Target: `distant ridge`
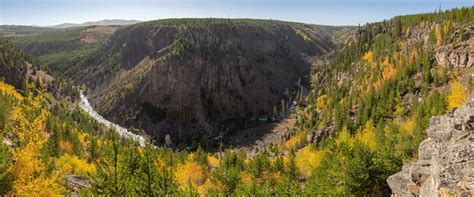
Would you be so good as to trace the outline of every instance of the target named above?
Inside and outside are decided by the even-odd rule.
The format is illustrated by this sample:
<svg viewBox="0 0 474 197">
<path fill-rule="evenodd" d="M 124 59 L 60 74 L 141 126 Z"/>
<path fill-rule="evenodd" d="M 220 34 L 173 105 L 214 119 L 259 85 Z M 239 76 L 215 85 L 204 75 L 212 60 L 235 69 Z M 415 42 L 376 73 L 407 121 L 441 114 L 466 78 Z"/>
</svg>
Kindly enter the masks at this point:
<svg viewBox="0 0 474 197">
<path fill-rule="evenodd" d="M 91 22 L 79 23 L 63 23 L 58 25 L 50 26 L 46 26 L 49 28 L 55 28 L 60 29 L 64 28 L 79 27 L 97 25 L 132 25 L 141 22 L 141 21 L 136 20 L 132 20 L 112 19 L 107 19 L 105 20 L 95 21 Z"/>
</svg>

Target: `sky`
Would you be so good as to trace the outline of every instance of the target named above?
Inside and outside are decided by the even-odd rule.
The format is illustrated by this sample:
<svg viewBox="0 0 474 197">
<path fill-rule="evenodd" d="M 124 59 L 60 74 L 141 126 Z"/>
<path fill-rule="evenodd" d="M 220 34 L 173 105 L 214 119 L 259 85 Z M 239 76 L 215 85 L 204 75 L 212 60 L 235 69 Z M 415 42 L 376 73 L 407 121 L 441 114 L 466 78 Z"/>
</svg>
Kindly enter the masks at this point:
<svg viewBox="0 0 474 197">
<path fill-rule="evenodd" d="M 30 25 L 45 26 L 55 25 L 63 23 L 81 23 L 89 21 L 96 21 L 106 19 L 132 19 L 144 21 L 168 18 L 206 18 L 210 17 L 219 18 L 248 18 L 271 19 L 329 25 L 355 25 L 378 21 L 400 15 L 429 12 L 439 9 L 447 9 L 458 7 L 474 6 L 474 0 L 0 0 L 0 24 Z"/>
</svg>

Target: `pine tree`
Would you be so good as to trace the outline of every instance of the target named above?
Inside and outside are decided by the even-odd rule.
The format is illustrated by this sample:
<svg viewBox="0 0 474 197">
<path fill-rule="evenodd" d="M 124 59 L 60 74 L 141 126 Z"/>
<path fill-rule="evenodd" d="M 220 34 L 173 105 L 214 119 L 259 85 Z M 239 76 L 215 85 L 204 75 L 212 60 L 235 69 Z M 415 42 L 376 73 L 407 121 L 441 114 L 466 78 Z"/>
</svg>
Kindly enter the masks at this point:
<svg viewBox="0 0 474 197">
<path fill-rule="evenodd" d="M 296 156 L 294 151 L 295 150 L 291 149 L 288 155 L 288 162 L 287 166 L 288 172 L 287 172 L 290 178 L 293 180 L 298 178 L 298 172 L 296 164 L 295 156 Z"/>
<path fill-rule="evenodd" d="M 12 177 L 8 174 L 7 170 L 12 164 L 12 154 L 9 149 L 9 148 L 6 144 L 2 143 L 0 143 L 0 195 L 6 195 L 6 194 L 10 189 L 11 185 L 11 179 Z"/>
</svg>

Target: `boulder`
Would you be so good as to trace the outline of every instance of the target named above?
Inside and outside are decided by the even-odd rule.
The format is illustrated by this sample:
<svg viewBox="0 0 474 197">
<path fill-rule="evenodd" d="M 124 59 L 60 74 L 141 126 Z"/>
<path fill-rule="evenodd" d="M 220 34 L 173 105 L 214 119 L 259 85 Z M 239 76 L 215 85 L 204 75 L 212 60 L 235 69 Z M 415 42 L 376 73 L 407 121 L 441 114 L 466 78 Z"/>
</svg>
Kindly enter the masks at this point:
<svg viewBox="0 0 474 197">
<path fill-rule="evenodd" d="M 392 191 L 392 196 L 446 196 L 444 195 L 470 196 L 474 195 L 474 129 L 470 126 L 474 121 L 474 100 L 470 100 L 459 108 L 449 112 L 445 115 L 432 117 L 427 131 L 429 137 L 420 143 L 419 150 L 418 160 L 404 165 L 401 171 L 389 177 L 387 181 Z"/>
</svg>

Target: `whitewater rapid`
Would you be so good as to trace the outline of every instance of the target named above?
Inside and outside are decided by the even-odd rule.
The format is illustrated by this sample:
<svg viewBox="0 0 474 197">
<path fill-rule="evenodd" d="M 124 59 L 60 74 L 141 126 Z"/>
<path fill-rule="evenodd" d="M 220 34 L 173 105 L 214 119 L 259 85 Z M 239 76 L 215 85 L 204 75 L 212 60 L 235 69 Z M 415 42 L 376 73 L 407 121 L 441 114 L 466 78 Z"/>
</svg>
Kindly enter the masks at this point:
<svg viewBox="0 0 474 197">
<path fill-rule="evenodd" d="M 96 112 L 92 107 L 86 97 L 83 93 L 84 92 L 80 91 L 80 98 L 81 100 L 79 104 L 80 108 L 86 112 L 94 119 L 108 128 L 111 129 L 115 130 L 119 135 L 121 137 L 129 138 L 140 144 L 140 146 L 145 147 L 145 141 L 144 137 L 133 133 L 122 127 L 105 119 L 105 118 Z"/>
</svg>

